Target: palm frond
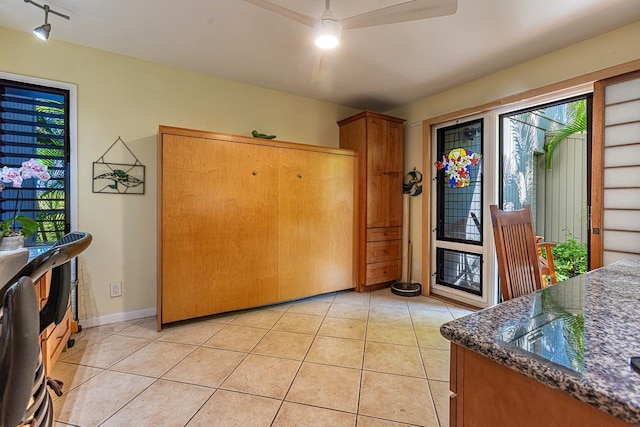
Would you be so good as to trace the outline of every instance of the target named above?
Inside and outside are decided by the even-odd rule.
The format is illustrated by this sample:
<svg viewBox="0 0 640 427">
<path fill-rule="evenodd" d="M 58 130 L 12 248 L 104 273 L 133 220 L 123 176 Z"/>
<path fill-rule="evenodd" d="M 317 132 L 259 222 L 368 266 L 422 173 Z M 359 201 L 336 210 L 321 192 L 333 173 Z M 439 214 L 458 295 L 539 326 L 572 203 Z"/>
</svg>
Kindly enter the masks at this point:
<svg viewBox="0 0 640 427">
<path fill-rule="evenodd" d="M 586 100 L 581 100 L 567 104 L 567 124 L 562 128 L 548 132 L 547 134 L 550 138 L 544 145 L 544 150 L 546 153 L 546 157 L 545 162 L 547 170 L 552 170 L 552 160 L 555 149 L 570 136 L 574 134 L 586 131 L 587 126 L 586 107 Z"/>
</svg>

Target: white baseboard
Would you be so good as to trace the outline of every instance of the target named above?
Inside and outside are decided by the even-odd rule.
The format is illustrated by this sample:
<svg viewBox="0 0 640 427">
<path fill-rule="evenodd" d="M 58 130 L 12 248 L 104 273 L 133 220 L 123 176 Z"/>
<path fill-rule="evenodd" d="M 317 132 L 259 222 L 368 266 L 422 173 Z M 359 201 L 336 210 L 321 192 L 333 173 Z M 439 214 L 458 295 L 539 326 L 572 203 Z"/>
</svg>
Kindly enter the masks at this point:
<svg viewBox="0 0 640 427">
<path fill-rule="evenodd" d="M 116 313 L 108 315 L 84 319 L 80 319 L 79 321 L 83 328 L 87 328 L 121 322 L 135 320 L 147 317 L 155 316 L 157 313 L 157 309 L 153 307 L 145 309 L 130 312 Z"/>
</svg>

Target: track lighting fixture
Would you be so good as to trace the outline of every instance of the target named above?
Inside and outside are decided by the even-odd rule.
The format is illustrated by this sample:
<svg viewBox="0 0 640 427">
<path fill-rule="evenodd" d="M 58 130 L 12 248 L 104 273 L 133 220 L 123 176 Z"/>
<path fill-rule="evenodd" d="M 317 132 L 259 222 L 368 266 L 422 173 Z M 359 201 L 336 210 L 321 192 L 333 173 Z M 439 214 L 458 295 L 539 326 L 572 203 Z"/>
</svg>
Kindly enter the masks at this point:
<svg viewBox="0 0 640 427">
<path fill-rule="evenodd" d="M 49 13 L 53 14 L 68 20 L 71 18 L 68 16 L 50 9 L 49 5 L 41 5 L 31 0 L 24 0 L 25 2 L 33 5 L 45 11 L 45 20 L 44 24 L 38 27 L 33 30 L 33 34 L 39 39 L 44 41 L 48 40 L 51 29 L 51 26 L 48 22 L 48 17 Z"/>
</svg>

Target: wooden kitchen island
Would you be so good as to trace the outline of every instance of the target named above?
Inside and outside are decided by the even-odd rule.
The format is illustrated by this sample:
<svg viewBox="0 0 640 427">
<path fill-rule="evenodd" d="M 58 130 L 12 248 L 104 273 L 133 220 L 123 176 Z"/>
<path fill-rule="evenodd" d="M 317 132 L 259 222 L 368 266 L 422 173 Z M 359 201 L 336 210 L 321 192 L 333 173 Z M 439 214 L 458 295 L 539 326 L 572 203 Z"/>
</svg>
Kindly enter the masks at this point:
<svg viewBox="0 0 640 427">
<path fill-rule="evenodd" d="M 640 261 L 625 260 L 522 297 L 517 298 L 445 324 L 441 328 L 442 335 L 451 341 L 451 375 L 450 426 L 624 426 L 640 424 L 640 375 L 629 367 L 629 356 L 640 356 Z"/>
</svg>

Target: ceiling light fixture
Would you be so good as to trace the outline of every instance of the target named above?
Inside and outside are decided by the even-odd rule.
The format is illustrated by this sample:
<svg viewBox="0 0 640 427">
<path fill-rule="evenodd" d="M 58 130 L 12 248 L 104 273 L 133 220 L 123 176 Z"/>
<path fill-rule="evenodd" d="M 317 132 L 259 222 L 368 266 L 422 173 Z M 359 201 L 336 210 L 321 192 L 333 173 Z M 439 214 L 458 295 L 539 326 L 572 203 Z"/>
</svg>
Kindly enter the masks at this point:
<svg viewBox="0 0 640 427">
<path fill-rule="evenodd" d="M 339 43 L 342 27 L 333 13 L 330 9 L 330 0 L 326 0 L 326 8 L 321 17 L 319 22 L 314 25 L 315 44 L 320 48 L 325 49 L 334 49 Z"/>
<path fill-rule="evenodd" d="M 45 20 L 44 24 L 34 29 L 33 30 L 33 34 L 39 39 L 44 41 L 48 40 L 51 29 L 51 26 L 48 22 L 48 14 L 51 13 L 58 16 L 68 20 L 71 18 L 68 16 L 50 9 L 49 5 L 41 5 L 31 0 L 24 0 L 25 2 L 33 5 L 45 11 Z"/>
</svg>

